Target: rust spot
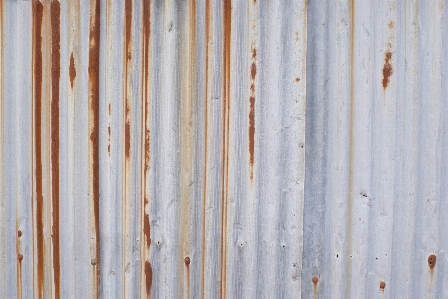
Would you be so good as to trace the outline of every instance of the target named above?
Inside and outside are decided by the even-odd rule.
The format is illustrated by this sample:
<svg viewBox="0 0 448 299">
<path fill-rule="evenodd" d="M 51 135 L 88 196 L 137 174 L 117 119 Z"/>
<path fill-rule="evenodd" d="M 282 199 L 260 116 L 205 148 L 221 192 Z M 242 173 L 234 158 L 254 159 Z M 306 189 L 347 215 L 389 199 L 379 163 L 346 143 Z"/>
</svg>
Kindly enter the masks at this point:
<svg viewBox="0 0 448 299">
<path fill-rule="evenodd" d="M 149 249 L 151 244 L 150 233 L 150 225 L 149 216 L 146 212 L 144 218 L 144 236 L 145 234 L 147 248 Z M 148 200 L 145 196 L 145 206 L 147 205 L 148 201 Z"/>
<path fill-rule="evenodd" d="M 187 257 L 189 256 L 185 257 L 184 262 L 187 267 L 188 267 L 191 261 L 189 257 Z"/>
<path fill-rule="evenodd" d="M 380 289 L 384 289 L 386 287 L 386 283 L 382 281 L 381 283 L 380 281 Z"/>
<path fill-rule="evenodd" d="M 428 267 L 429 265 L 430 269 L 433 269 L 435 267 L 436 263 L 436 256 L 434 255 L 430 255 L 428 258 Z"/>
<path fill-rule="evenodd" d="M 22 231 L 20 230 L 18 230 L 18 237 L 20 238 L 22 235 Z"/>
<path fill-rule="evenodd" d="M 318 278 L 317 277 L 313 277 L 312 280 L 312 281 L 315 286 L 318 282 Z"/>
<path fill-rule="evenodd" d="M 146 288 L 146 292 L 148 297 L 150 297 L 150 295 L 152 284 L 152 277 L 153 273 L 152 271 L 152 267 L 149 261 L 145 261 L 145 274 L 146 282 L 145 280 Z"/>
<path fill-rule="evenodd" d="M 89 82 L 89 102 L 91 114 L 89 112 L 89 124 L 91 128 L 90 138 L 92 150 L 90 152 L 92 164 L 91 174 L 93 194 L 92 198 L 94 210 L 94 218 L 96 242 L 95 247 L 95 261 L 96 259 L 95 271 L 96 297 L 99 297 L 100 279 L 100 245 L 99 222 L 99 143 L 99 77 L 100 49 L 99 45 L 100 39 L 100 0 L 94 0 L 96 1 L 91 3 L 89 44 L 89 62 L 88 66 Z"/>
<path fill-rule="evenodd" d="M 20 252 L 18 255 L 18 261 L 21 262 L 22 262 L 23 258 L 23 256 Z"/>
<path fill-rule="evenodd" d="M 249 150 L 250 158 L 249 156 L 250 172 L 250 179 L 253 180 L 253 172 L 254 158 L 255 136 L 255 82 L 254 82 L 256 75 L 256 58 L 257 52 L 254 47 L 252 50 L 252 56 L 251 61 L 252 59 L 251 70 L 251 87 L 250 85 L 251 95 L 249 101 L 250 102 L 249 123 Z"/>
<path fill-rule="evenodd" d="M 296 82 L 300 82 L 300 79 L 298 78 L 295 79 Z"/>
<path fill-rule="evenodd" d="M 74 59 L 73 53 L 72 52 L 70 58 L 69 75 L 71 84 L 71 88 L 73 88 L 74 80 L 76 76 L 76 71 Z"/>
<path fill-rule="evenodd" d="M 111 132 L 111 128 L 109 124 L 108 129 L 108 152 L 110 156 L 110 148 Z"/>
<path fill-rule="evenodd" d="M 256 66 L 255 61 L 253 61 L 251 67 L 251 80 L 253 81 L 255 79 L 256 73 Z"/>
<path fill-rule="evenodd" d="M 395 28 L 394 27 L 394 25 L 393 21 L 391 21 L 388 23 L 388 27 L 391 29 Z"/>
<path fill-rule="evenodd" d="M 52 173 L 51 177 L 52 181 L 52 226 L 53 258 L 55 298 L 60 298 L 60 255 L 59 232 L 59 92 L 60 70 L 60 2 L 53 0 L 50 5 L 51 19 L 51 35 L 52 39 L 51 50 L 52 77 L 51 114 L 51 169 Z"/>
<path fill-rule="evenodd" d="M 383 69 L 383 77 L 382 84 L 384 89 L 386 89 L 389 83 L 389 79 L 392 74 L 393 74 L 393 70 L 391 62 L 392 56 L 391 48 L 391 44 L 389 42 L 388 47 L 388 48 L 385 53 L 385 57 L 384 61 L 385 61 Z"/>
<path fill-rule="evenodd" d="M 126 158 L 129 158 L 130 154 L 130 123 L 128 120 L 125 124 L 125 154 Z"/>
<path fill-rule="evenodd" d="M 34 146 L 35 154 L 35 168 L 36 202 L 36 239 L 37 261 L 37 298 L 43 298 L 44 264 L 44 245 L 43 222 L 43 204 L 42 157 L 42 80 L 42 30 L 43 6 L 41 2 L 37 0 L 34 0 L 32 8 L 33 30 L 33 87 L 34 109 L 34 138 L 35 142 Z"/>
</svg>

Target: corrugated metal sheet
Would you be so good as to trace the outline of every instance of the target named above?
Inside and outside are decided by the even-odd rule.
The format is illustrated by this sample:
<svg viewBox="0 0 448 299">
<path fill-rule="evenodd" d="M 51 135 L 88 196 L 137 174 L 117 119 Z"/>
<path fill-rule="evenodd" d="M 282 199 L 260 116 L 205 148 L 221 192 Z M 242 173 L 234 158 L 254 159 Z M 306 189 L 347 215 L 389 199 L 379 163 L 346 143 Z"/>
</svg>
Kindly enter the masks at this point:
<svg viewBox="0 0 448 299">
<path fill-rule="evenodd" d="M 306 1 L 132 0 L 51 1 L 3 0 L 0 4 L 1 63 L 0 158 L 0 298 L 250 298 L 297 297 L 301 292 L 302 238 L 305 163 Z"/>
<path fill-rule="evenodd" d="M 0 298 L 425 298 L 448 298 L 448 202 L 446 198 L 448 175 L 448 80 L 448 1 L 386 0 L 366 1 L 342 0 L 234 1 L 210 0 L 92 0 L 88 1 L 0 0 L 0 164 Z"/>
<path fill-rule="evenodd" d="M 306 143 L 306 165 L 302 286 L 302 294 L 306 299 L 315 291 L 317 298 L 448 298 L 448 202 L 447 198 L 448 102 L 448 1 L 404 1 L 392 0 L 388 1 L 309 1 L 308 16 Z M 319 278 L 316 287 L 312 282 L 312 277 Z"/>
</svg>

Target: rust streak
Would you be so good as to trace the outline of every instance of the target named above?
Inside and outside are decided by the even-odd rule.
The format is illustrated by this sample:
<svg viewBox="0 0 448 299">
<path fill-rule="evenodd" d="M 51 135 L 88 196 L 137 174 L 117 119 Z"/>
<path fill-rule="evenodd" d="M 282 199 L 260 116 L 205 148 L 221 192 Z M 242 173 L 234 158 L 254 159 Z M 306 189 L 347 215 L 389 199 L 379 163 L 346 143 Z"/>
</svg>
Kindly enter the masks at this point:
<svg viewBox="0 0 448 299">
<path fill-rule="evenodd" d="M 50 5 L 51 19 L 51 36 L 52 40 L 51 49 L 51 65 L 52 73 L 51 77 L 52 81 L 51 108 L 51 144 L 52 198 L 52 230 L 53 252 L 54 285 L 55 291 L 55 298 L 60 298 L 60 255 L 59 232 L 59 92 L 60 70 L 60 4 L 57 0 L 53 0 Z"/>
<path fill-rule="evenodd" d="M 226 233 L 227 225 L 228 184 L 228 171 L 229 127 L 230 87 L 230 71 L 231 37 L 231 1 L 224 1 L 224 11 L 223 28 L 224 32 L 223 63 L 223 137 L 222 174 L 222 183 L 221 206 L 222 211 L 221 220 L 221 241 L 220 266 L 221 270 L 220 285 L 220 298 L 226 298 L 226 263 L 227 237 Z"/>
<path fill-rule="evenodd" d="M 152 285 L 152 278 L 153 274 L 152 267 L 149 261 L 145 261 L 145 275 L 146 291 L 149 298 L 150 294 L 150 293 Z"/>
<path fill-rule="evenodd" d="M 44 266 L 44 244 L 43 221 L 43 204 L 42 157 L 42 70 L 42 30 L 43 6 L 41 2 L 37 0 L 34 0 L 32 8 L 33 30 L 33 82 L 34 114 L 35 170 L 36 200 L 36 240 L 37 262 L 37 298 L 43 298 Z"/>
<path fill-rule="evenodd" d="M 125 88 L 125 156 L 128 160 L 130 156 L 130 140 L 131 136 L 130 133 L 131 129 L 130 116 L 130 100 L 128 92 L 128 84 L 131 82 L 128 82 L 128 68 L 130 68 L 130 64 L 128 64 L 128 60 L 132 58 L 131 52 L 132 48 L 131 42 L 132 16 L 132 0 L 125 0 L 125 55 L 124 59 L 125 69 L 125 81 L 126 79 Z"/>
<path fill-rule="evenodd" d="M 74 59 L 73 53 L 72 52 L 70 58 L 69 75 L 70 76 L 71 88 L 73 89 L 74 80 L 76 76 L 76 71 Z"/>
<path fill-rule="evenodd" d="M 100 261 L 99 208 L 99 130 L 99 82 L 100 44 L 100 0 L 95 0 L 91 7 L 90 24 L 89 45 L 90 43 L 88 72 L 89 76 L 89 103 L 91 111 L 91 118 L 88 120 L 91 127 L 90 140 L 92 150 L 90 151 L 92 164 L 92 168 L 91 172 L 93 192 L 94 219 L 96 240 L 95 250 L 96 252 L 95 263 L 93 266 L 95 270 L 96 296 L 99 297 L 100 277 Z"/>
<path fill-rule="evenodd" d="M 385 55 L 383 71 L 383 77 L 382 84 L 384 89 L 386 89 L 389 83 L 389 79 L 392 74 L 393 74 L 393 70 L 391 62 L 392 56 L 391 48 L 391 44 L 389 42 L 388 46 L 387 51 L 386 49 Z"/>
<path fill-rule="evenodd" d="M 207 193 L 207 166 L 208 144 L 208 93 L 209 93 L 208 89 L 209 55 L 209 41 L 210 19 L 210 0 L 206 0 L 205 5 L 205 82 L 204 115 L 204 159 L 203 163 L 204 167 L 203 178 L 204 178 L 203 189 L 202 219 L 202 253 L 201 292 L 201 298 L 205 298 L 205 262 L 206 240 L 206 232 L 205 228 L 206 224 L 206 215 Z"/>
<path fill-rule="evenodd" d="M 249 124 L 249 148 L 250 158 L 249 162 L 250 166 L 250 176 L 251 182 L 253 179 L 253 171 L 254 159 L 255 137 L 255 79 L 257 71 L 256 70 L 256 56 L 257 52 L 255 48 L 253 48 L 252 51 L 251 77 L 250 79 L 251 81 L 251 95 L 249 101 L 250 101 Z"/>
<path fill-rule="evenodd" d="M 313 290 L 314 298 L 317 298 L 317 289 L 318 279 L 317 277 L 313 277 L 312 279 L 313 285 L 314 283 Z"/>
<path fill-rule="evenodd" d="M 190 298 L 190 270 L 189 266 L 191 261 L 189 257 L 187 257 L 189 256 L 185 257 L 184 262 L 186 266 L 187 276 L 187 298 Z"/>
</svg>

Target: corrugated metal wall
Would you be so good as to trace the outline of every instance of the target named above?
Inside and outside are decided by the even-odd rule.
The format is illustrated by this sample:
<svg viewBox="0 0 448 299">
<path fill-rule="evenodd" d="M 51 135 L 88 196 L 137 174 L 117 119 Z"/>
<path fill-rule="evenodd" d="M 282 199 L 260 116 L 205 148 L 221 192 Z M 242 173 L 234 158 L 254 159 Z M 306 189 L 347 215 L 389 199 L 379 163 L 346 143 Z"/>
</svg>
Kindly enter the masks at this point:
<svg viewBox="0 0 448 299">
<path fill-rule="evenodd" d="M 305 121 L 306 1 L 204 1 L 108 0 L 74 1 L 6 1 L 1 2 L 1 151 L 0 298 L 232 298 L 293 297 L 301 293 L 300 273 L 302 245 Z"/>
<path fill-rule="evenodd" d="M 448 199 L 448 135 L 448 1 L 403 0 L 284 0 L 124 0 L 59 1 L 55 0 L 0 0 L 0 298 L 448 298 Z"/>
</svg>

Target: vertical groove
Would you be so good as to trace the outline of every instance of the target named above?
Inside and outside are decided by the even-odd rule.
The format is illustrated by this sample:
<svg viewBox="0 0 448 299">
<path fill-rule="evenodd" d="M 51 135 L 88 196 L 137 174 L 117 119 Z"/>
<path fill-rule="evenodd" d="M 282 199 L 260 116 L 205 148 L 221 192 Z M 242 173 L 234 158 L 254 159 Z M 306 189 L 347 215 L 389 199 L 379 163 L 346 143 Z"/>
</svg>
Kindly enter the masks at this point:
<svg viewBox="0 0 448 299">
<path fill-rule="evenodd" d="M 231 44 L 230 46 L 231 38 L 231 0 L 227 1 L 224 1 L 223 24 L 224 37 L 223 56 L 223 71 L 224 69 L 223 78 L 223 138 L 222 173 L 222 185 L 221 206 L 222 210 L 221 223 L 221 249 L 220 264 L 221 262 L 220 292 L 221 298 L 226 298 L 226 275 L 227 235 L 227 215 L 228 193 L 228 160 L 229 138 L 229 118 L 230 96 L 230 52 Z"/>
<path fill-rule="evenodd" d="M 95 262 L 93 263 L 95 284 L 94 293 L 98 299 L 100 293 L 100 265 L 99 214 L 99 129 L 99 83 L 100 43 L 100 0 L 95 0 L 91 5 L 90 19 L 89 52 L 89 63 L 88 67 L 89 81 L 89 102 L 90 110 L 89 117 L 90 139 L 89 150 L 91 166 L 92 194 L 95 234 Z"/>
<path fill-rule="evenodd" d="M 203 185 L 203 190 L 202 223 L 202 259 L 201 264 L 202 268 L 201 275 L 201 298 L 205 298 L 205 266 L 206 244 L 206 215 L 207 193 L 207 166 L 208 144 L 208 98 L 209 94 L 208 87 L 209 57 L 208 58 L 209 50 L 210 10 L 210 0 L 205 0 L 205 82 L 204 80 L 205 88 L 204 111 L 204 156 L 203 167 L 204 171 L 203 176 L 204 180 Z"/>
<path fill-rule="evenodd" d="M 42 170 L 42 120 L 41 116 L 42 104 L 42 32 L 43 4 L 38 0 L 34 0 L 32 9 L 33 21 L 33 91 L 34 113 L 34 139 L 35 143 L 34 147 L 35 155 L 35 177 L 36 199 L 35 212 L 36 238 L 37 268 L 34 272 L 37 277 L 37 298 L 43 298 L 44 264 L 44 244 L 43 221 L 43 193 Z"/>
<path fill-rule="evenodd" d="M 150 79 L 149 74 L 150 45 L 151 13 L 150 8 L 151 4 L 151 0 L 143 0 L 143 27 L 143 49 L 142 88 L 142 103 L 143 109 L 142 124 L 142 128 L 144 140 L 143 155 L 144 166 L 143 173 L 143 197 L 144 201 L 143 210 L 143 230 L 145 242 L 143 242 L 144 249 L 143 250 L 144 272 L 145 278 L 146 298 L 151 298 L 152 278 L 153 274 L 152 270 L 152 266 L 150 262 L 150 251 L 151 239 L 150 230 L 151 232 L 149 214 L 147 206 L 149 202 L 148 194 L 149 194 L 147 179 L 150 163 L 150 131 L 149 108 L 149 89 L 148 87 Z"/>
<path fill-rule="evenodd" d="M 52 49 L 51 53 L 52 83 L 51 106 L 51 162 L 52 196 L 52 230 L 53 252 L 54 284 L 55 290 L 55 298 L 60 298 L 60 255 L 59 232 L 59 91 L 60 69 L 60 4 L 57 0 L 53 0 L 50 7 L 51 17 L 51 27 Z"/>
</svg>

